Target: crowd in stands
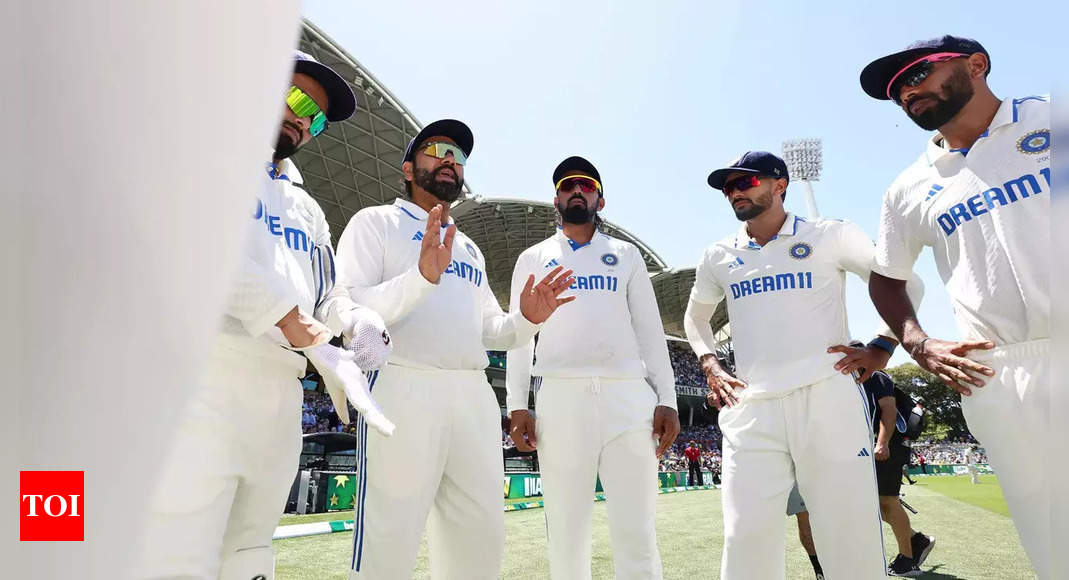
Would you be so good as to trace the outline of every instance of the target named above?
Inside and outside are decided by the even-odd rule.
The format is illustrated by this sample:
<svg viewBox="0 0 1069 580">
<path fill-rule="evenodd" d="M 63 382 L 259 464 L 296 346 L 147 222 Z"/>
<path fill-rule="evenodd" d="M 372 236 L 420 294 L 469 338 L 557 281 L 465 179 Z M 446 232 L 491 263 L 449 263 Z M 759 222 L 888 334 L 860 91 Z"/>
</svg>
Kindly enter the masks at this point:
<svg viewBox="0 0 1069 580">
<path fill-rule="evenodd" d="M 311 433 L 344 431 L 345 427 L 340 421 L 334 411 L 333 404 L 327 394 L 314 391 L 305 390 L 304 394 L 302 418 L 302 433 Z"/>
<path fill-rule="evenodd" d="M 702 467 L 715 473 L 719 473 L 721 460 L 721 433 L 715 424 L 708 425 L 684 426 L 675 442 L 661 458 L 659 467 L 660 471 L 687 471 L 689 465 L 683 453 L 684 449 L 692 442 L 702 450 Z"/>
<path fill-rule="evenodd" d="M 701 387 L 706 385 L 706 380 L 694 352 L 688 344 L 676 341 L 668 341 L 669 354 L 677 384 L 687 386 Z"/>
<path fill-rule="evenodd" d="M 922 456 L 926 465 L 945 465 L 966 464 L 966 452 L 972 446 L 975 450 L 976 457 L 975 461 L 979 463 L 988 463 L 985 448 L 979 447 L 973 437 L 969 436 L 961 438 L 951 439 L 935 442 L 929 439 L 912 442 L 913 462 L 919 465 Z"/>
</svg>

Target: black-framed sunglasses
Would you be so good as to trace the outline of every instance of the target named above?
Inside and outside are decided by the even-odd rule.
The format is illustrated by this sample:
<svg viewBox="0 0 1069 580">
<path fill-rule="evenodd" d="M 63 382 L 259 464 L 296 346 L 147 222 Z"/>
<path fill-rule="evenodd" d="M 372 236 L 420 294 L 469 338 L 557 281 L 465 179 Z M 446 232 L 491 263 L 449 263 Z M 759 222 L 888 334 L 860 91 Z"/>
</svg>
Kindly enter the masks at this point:
<svg viewBox="0 0 1069 580">
<path fill-rule="evenodd" d="M 901 105 L 900 96 L 903 87 L 908 86 L 913 87 L 922 83 L 933 72 L 935 63 L 943 62 L 958 58 L 970 56 L 962 53 L 936 53 L 921 58 L 907 65 L 894 76 L 888 85 L 887 96 L 896 104 Z"/>
</svg>

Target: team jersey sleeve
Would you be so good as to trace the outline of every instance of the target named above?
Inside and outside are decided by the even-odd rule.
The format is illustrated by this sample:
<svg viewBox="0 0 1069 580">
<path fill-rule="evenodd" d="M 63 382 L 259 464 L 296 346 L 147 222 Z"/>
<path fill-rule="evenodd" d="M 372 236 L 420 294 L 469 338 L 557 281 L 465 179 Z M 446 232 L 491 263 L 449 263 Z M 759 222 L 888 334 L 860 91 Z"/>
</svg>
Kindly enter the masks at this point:
<svg viewBox="0 0 1069 580">
<path fill-rule="evenodd" d="M 875 251 L 872 241 L 859 226 L 851 222 L 844 222 L 838 223 L 838 265 L 842 269 L 853 273 L 867 283 L 875 267 L 874 256 Z M 922 300 L 924 292 L 924 285 L 920 278 L 912 272 L 912 262 L 905 278 L 900 278 L 907 280 L 906 291 L 914 308 L 918 308 Z M 882 319 L 878 318 L 876 333 L 878 335 L 898 339 Z"/>
<path fill-rule="evenodd" d="M 654 388 L 658 397 L 658 405 L 676 409 L 675 377 L 670 360 L 665 335 L 653 286 L 643 260 L 637 249 L 632 246 L 629 250 L 633 267 L 627 287 L 627 298 L 632 325 L 639 348 L 639 353 L 646 369 L 647 379 Z"/>
<path fill-rule="evenodd" d="M 298 304 L 298 298 L 292 284 L 285 276 L 274 269 L 274 247 L 259 230 L 248 232 L 245 248 L 240 257 L 238 267 L 229 289 L 225 306 L 225 314 L 238 320 L 251 336 L 258 337 L 265 333 Z"/>
<path fill-rule="evenodd" d="M 527 410 L 530 390 L 535 343 L 533 338 L 507 352 L 506 373 L 506 405 L 509 413 L 515 410 Z M 521 254 L 513 271 L 510 298 L 510 312 L 519 312 L 519 297 L 530 270 L 526 256 Z"/>
<path fill-rule="evenodd" d="M 912 214 L 906 210 L 903 191 L 891 189 L 884 195 L 874 257 L 873 271 L 884 276 L 901 280 L 909 280 L 915 262 L 924 246 L 923 239 L 916 230 Z"/>
<path fill-rule="evenodd" d="M 403 318 L 424 300 L 435 287 L 419 273 L 418 263 L 399 275 L 387 280 L 383 279 L 386 242 L 386 224 L 382 216 L 365 210 L 354 215 L 340 236 L 335 263 L 337 267 L 334 286 L 323 307 L 328 320 L 343 324 L 354 303 L 368 307 L 378 313 L 388 326 Z"/>
<path fill-rule="evenodd" d="M 703 256 L 696 269 L 695 280 L 684 316 L 684 328 L 688 341 L 695 353 L 699 357 L 715 352 L 715 339 L 709 323 L 719 302 L 725 298 L 724 290 L 713 274 L 712 268 L 715 263 L 715 256 L 712 247 L 704 252 Z"/>
<path fill-rule="evenodd" d="M 508 313 L 503 312 L 488 283 L 482 285 L 483 321 L 483 343 L 486 348 L 496 350 L 510 350 L 532 340 L 540 326 L 529 321 L 524 317 L 519 307 L 519 300 L 514 308 Z M 520 290 L 526 282 L 526 273 L 520 283 Z M 516 269 L 514 267 L 513 278 L 513 285 L 515 286 Z"/>
</svg>

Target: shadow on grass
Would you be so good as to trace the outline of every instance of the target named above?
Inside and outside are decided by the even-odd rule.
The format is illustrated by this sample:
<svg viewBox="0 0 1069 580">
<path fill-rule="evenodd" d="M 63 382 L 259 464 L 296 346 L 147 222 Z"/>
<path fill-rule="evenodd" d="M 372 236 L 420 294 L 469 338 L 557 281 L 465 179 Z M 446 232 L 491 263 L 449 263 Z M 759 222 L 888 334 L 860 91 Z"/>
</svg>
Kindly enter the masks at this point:
<svg viewBox="0 0 1069 580">
<path fill-rule="evenodd" d="M 944 574 L 938 571 L 944 565 L 940 564 L 931 567 L 927 570 L 923 570 L 919 578 L 935 580 L 964 580 L 964 578 L 953 574 Z"/>
</svg>

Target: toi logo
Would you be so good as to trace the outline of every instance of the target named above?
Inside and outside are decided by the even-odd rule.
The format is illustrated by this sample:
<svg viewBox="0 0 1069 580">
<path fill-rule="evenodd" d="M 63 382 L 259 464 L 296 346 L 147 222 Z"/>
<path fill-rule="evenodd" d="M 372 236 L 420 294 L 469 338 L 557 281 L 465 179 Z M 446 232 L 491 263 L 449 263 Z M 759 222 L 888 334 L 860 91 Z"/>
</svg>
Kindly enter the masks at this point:
<svg viewBox="0 0 1069 580">
<path fill-rule="evenodd" d="M 84 471 L 20 471 L 20 541 L 84 541 Z"/>
</svg>

